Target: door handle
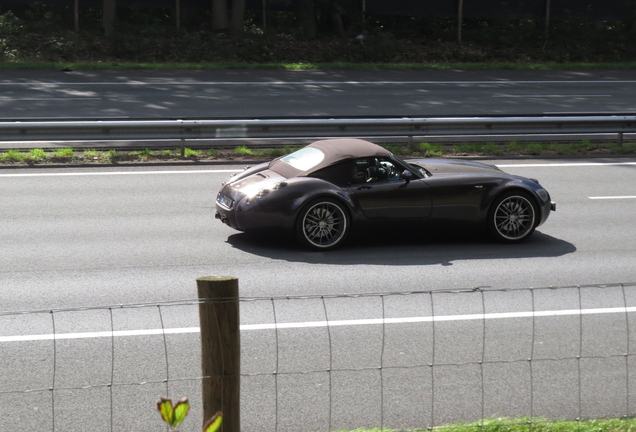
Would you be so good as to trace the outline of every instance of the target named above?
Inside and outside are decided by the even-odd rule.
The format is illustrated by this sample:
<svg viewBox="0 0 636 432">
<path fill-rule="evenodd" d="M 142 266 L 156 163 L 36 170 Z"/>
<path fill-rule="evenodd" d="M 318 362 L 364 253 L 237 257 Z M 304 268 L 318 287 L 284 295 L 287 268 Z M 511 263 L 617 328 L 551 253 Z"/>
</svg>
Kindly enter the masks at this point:
<svg viewBox="0 0 636 432">
<path fill-rule="evenodd" d="M 366 190 L 373 189 L 369 186 L 360 186 L 362 187 L 358 187 L 357 190 Z"/>
</svg>

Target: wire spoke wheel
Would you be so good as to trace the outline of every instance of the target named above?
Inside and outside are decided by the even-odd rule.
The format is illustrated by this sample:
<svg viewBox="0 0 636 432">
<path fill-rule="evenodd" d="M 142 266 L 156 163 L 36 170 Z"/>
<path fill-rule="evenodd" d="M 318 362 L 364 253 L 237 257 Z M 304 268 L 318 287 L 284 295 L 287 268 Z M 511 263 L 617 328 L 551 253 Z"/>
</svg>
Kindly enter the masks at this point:
<svg viewBox="0 0 636 432">
<path fill-rule="evenodd" d="M 342 241 L 346 234 L 349 228 L 348 217 L 345 211 L 336 203 L 330 200 L 323 200 L 310 205 L 302 212 L 299 226 L 301 239 L 308 245 L 314 248 L 323 249 L 334 247 Z"/>
<path fill-rule="evenodd" d="M 535 208 L 531 201 L 525 196 L 518 194 L 512 194 L 499 199 L 494 206 L 494 210 L 490 215 L 491 231 L 499 240 L 513 242 L 522 240 L 533 232 L 535 227 Z"/>
</svg>

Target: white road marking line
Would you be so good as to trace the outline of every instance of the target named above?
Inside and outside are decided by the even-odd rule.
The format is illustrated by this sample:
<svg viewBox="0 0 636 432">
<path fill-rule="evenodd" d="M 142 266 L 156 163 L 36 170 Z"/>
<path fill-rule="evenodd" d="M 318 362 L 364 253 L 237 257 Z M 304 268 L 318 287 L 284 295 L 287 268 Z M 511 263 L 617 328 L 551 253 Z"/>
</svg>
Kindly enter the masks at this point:
<svg viewBox="0 0 636 432">
<path fill-rule="evenodd" d="M 70 333 L 57 334 L 59 335 L 47 334 L 23 336 L 10 336 L 0 337 L 0 343 L 5 342 L 33 341 L 48 340 L 54 340 L 81 339 L 130 336 L 160 335 L 164 333 L 161 329 L 151 329 L 147 330 L 116 331 L 112 332 L 108 331 L 98 332 Z M 189 327 L 187 328 L 177 328 L 165 329 L 165 330 L 165 334 L 174 334 L 197 333 L 200 331 L 198 327 Z"/>
<path fill-rule="evenodd" d="M 596 97 L 612 97 L 612 95 L 582 95 L 574 94 L 570 95 L 566 94 L 530 94 L 522 95 L 500 94 L 493 94 L 492 97 L 495 98 L 583 98 L 583 97 L 587 98 Z"/>
<path fill-rule="evenodd" d="M 243 170 L 237 169 L 221 169 L 217 170 L 190 170 L 168 171 L 128 171 L 120 172 L 122 171 L 104 172 L 83 172 L 61 173 L 31 173 L 9 174 L 0 174 L 0 177 L 40 177 L 89 176 L 133 175 L 149 175 L 172 174 L 191 174 L 214 173 L 231 173 L 240 172 Z"/>
<path fill-rule="evenodd" d="M 65 173 L 61 172 L 51 173 L 28 173 L 0 174 L 0 177 L 35 177 L 94 176 L 127 175 L 150 175 L 173 174 L 191 174 L 214 173 L 231 173 L 242 172 L 242 169 L 217 169 L 213 170 L 194 170 L 150 171 L 115 171 L 109 172 L 105 171 L 83 172 L 75 172 Z M 549 167 L 588 167 L 592 166 L 596 167 L 609 166 L 636 165 L 636 162 L 595 162 L 593 163 L 547 163 L 525 164 L 497 164 L 496 166 L 500 168 Z"/>
<path fill-rule="evenodd" d="M 547 163 L 525 164 L 497 164 L 496 166 L 500 168 L 506 168 L 529 167 L 590 167 L 613 166 L 623 166 L 636 165 L 636 162 L 589 162 L 587 163 Z"/>
<path fill-rule="evenodd" d="M 619 199 L 617 200 L 626 199 L 636 199 L 636 196 L 602 196 L 598 197 L 588 197 L 589 199 L 596 200 L 608 200 Z"/>
<path fill-rule="evenodd" d="M 539 98 L 558 98 L 581 97 L 612 97 L 612 95 L 579 95 L 575 94 L 569 95 L 565 94 L 561 95 L 555 94 L 547 94 L 543 95 L 537 94 L 517 95 L 499 94 L 495 94 L 491 97 L 498 98 L 530 98 L 534 99 Z"/>
<path fill-rule="evenodd" d="M 18 98 L 14 98 L 0 97 L 0 101 L 4 102 L 27 101 L 46 101 L 51 100 L 62 101 L 91 100 L 104 100 L 100 97 L 34 97 Z"/>
<path fill-rule="evenodd" d="M 302 322 L 240 325 L 241 331 L 294 329 L 303 328 L 354 326 L 365 325 L 383 325 L 414 323 L 441 322 L 480 320 L 547 317 L 612 314 L 622 314 L 636 312 L 636 307 L 617 307 L 613 308 L 601 308 L 539 311 L 458 315 L 452 315 L 429 317 L 414 317 L 375 319 L 343 320 Z M 73 333 L 49 334 L 14 336 L 0 336 L 0 343 L 51 340 L 58 340 L 138 336 L 197 333 L 201 331 L 199 327 L 187 327 L 183 328 L 153 329 L 144 330 L 112 331 Z"/>
</svg>

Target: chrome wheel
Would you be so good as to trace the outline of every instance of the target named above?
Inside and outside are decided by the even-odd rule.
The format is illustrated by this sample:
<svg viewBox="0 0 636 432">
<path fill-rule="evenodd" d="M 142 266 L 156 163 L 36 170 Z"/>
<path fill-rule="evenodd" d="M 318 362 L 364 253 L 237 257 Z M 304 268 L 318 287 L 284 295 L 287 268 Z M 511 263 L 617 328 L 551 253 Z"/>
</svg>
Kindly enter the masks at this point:
<svg viewBox="0 0 636 432">
<path fill-rule="evenodd" d="M 494 203 L 494 210 L 490 214 L 491 231 L 498 239 L 503 241 L 514 242 L 522 240 L 534 231 L 535 225 L 535 208 L 530 199 L 520 194 L 511 194 L 501 198 Z"/>
<path fill-rule="evenodd" d="M 299 222 L 299 237 L 305 244 L 311 247 L 321 249 L 326 249 L 334 247 L 342 241 L 347 233 L 349 226 L 347 213 L 340 205 L 333 201 L 329 200 L 320 200 L 320 201 L 312 203 L 302 212 Z"/>
</svg>

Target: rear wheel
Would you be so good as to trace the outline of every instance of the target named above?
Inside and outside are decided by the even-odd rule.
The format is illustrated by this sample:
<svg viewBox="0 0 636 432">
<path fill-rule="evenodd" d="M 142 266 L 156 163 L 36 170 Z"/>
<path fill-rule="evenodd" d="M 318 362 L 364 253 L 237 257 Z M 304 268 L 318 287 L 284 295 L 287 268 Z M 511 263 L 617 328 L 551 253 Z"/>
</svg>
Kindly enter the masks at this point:
<svg viewBox="0 0 636 432">
<path fill-rule="evenodd" d="M 536 222 L 537 209 L 531 198 L 526 194 L 522 192 L 511 192 L 503 195 L 497 198 L 493 203 L 489 212 L 488 221 L 488 226 L 490 234 L 497 240 L 502 242 L 511 243 L 519 242 L 531 235 L 535 228 Z"/>
<path fill-rule="evenodd" d="M 303 208 L 299 215 L 296 228 L 296 234 L 299 241 L 306 246 L 315 249 L 324 250 L 334 248 L 343 242 L 349 230 L 349 217 L 347 212 L 343 205 L 335 200 L 327 198 L 322 198 L 311 202 Z"/>
</svg>

